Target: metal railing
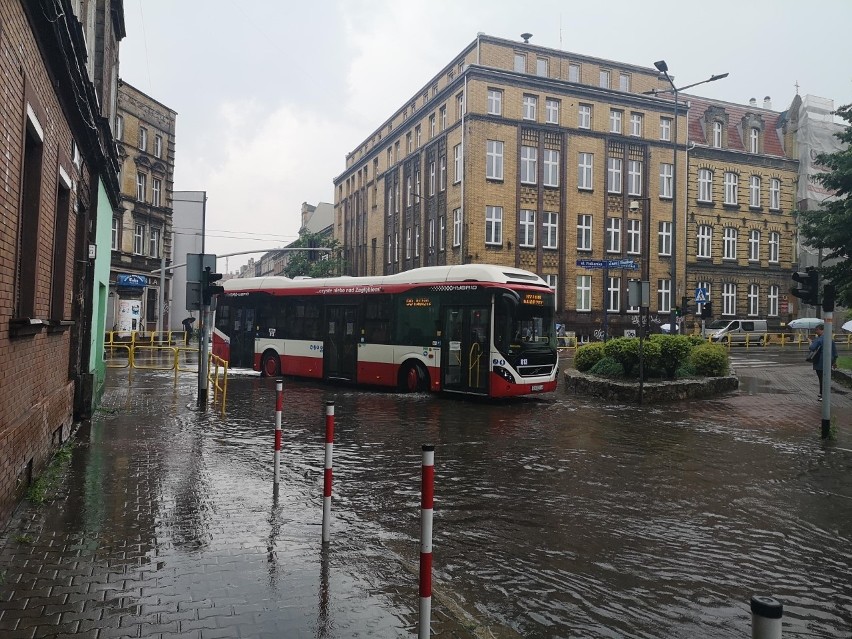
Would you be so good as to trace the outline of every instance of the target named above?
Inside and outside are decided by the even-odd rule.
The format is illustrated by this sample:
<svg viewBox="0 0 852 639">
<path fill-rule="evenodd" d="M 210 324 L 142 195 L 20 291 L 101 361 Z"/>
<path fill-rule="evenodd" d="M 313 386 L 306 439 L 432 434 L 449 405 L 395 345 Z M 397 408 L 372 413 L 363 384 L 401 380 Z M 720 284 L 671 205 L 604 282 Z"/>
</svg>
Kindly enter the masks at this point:
<svg viewBox="0 0 852 639">
<path fill-rule="evenodd" d="M 706 339 L 712 343 L 725 344 L 729 349 L 734 345 L 741 345 L 747 347 L 764 347 L 772 345 L 783 347 L 794 347 L 798 350 L 806 349 L 816 334 L 777 332 L 775 333 L 767 333 L 756 336 L 746 333 L 733 335 L 728 333 L 722 341 L 713 341 L 709 335 Z M 838 349 L 852 350 L 852 334 L 842 334 L 833 336 Z"/>
<path fill-rule="evenodd" d="M 217 400 L 218 394 L 221 394 L 221 410 L 224 415 L 225 409 L 227 392 L 228 370 L 228 365 L 227 361 L 211 352 L 208 357 L 208 378 L 207 376 L 208 385 L 213 391 L 213 403 L 215 404 Z M 221 370 L 221 382 L 220 379 L 220 368 Z"/>
</svg>

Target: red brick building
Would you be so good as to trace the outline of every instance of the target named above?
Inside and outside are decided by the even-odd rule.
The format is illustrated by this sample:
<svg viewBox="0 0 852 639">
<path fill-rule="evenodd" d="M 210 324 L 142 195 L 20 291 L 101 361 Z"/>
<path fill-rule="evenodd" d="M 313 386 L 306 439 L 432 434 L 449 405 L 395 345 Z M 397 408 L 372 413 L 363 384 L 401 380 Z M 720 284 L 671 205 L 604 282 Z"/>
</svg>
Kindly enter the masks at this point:
<svg viewBox="0 0 852 639">
<path fill-rule="evenodd" d="M 91 347 L 91 304 L 97 207 L 100 190 L 104 189 L 113 208 L 118 205 L 117 160 L 108 121 L 103 115 L 97 94 L 105 87 L 91 78 L 108 76 L 103 64 L 115 66 L 116 55 L 96 56 L 86 46 L 103 36 L 103 20 L 113 23 L 112 47 L 124 35 L 122 3 L 103 0 L 49 2 L 45 0 L 1 0 L 0 5 L 0 191 L 0 526 L 6 523 L 15 506 L 60 443 L 68 437 L 73 418 L 76 394 L 85 382 L 80 365 Z M 87 18 L 85 27 L 75 12 Z"/>
</svg>

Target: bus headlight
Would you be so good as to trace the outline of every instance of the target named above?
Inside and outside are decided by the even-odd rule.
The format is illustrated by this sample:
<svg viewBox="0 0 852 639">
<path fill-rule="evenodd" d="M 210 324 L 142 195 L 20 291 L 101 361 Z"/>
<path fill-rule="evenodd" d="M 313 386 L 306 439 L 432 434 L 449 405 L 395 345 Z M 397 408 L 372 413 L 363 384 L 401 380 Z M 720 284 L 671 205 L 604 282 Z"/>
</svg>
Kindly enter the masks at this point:
<svg viewBox="0 0 852 639">
<path fill-rule="evenodd" d="M 497 374 L 501 377 L 508 382 L 513 384 L 517 383 L 514 375 L 508 370 L 500 366 L 494 366 L 493 372 Z"/>
</svg>

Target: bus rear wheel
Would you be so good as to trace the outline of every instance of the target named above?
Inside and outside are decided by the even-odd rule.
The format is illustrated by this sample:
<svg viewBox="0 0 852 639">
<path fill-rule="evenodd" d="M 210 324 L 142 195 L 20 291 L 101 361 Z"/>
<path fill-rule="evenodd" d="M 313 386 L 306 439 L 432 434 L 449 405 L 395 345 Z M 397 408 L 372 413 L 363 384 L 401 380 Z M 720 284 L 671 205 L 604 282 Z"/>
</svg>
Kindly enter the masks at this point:
<svg viewBox="0 0 852 639">
<path fill-rule="evenodd" d="M 424 391 L 428 389 L 428 374 L 423 365 L 418 362 L 409 362 L 403 366 L 400 373 L 399 382 L 399 387 L 401 391 L 411 393 Z"/>
<path fill-rule="evenodd" d="M 277 353 L 271 350 L 264 353 L 261 362 L 261 376 L 270 377 L 275 377 L 280 376 L 280 359 Z"/>
</svg>

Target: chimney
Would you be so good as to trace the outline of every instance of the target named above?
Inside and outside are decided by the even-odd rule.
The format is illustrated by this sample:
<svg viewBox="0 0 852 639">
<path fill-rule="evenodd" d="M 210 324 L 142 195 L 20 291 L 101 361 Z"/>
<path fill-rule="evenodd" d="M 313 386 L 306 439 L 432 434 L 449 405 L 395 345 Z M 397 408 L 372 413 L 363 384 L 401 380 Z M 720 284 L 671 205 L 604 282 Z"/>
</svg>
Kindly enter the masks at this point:
<svg viewBox="0 0 852 639">
<path fill-rule="evenodd" d="M 764 99 L 763 108 L 766 109 L 772 109 L 771 99 L 770 96 L 765 96 Z"/>
<path fill-rule="evenodd" d="M 751 99 L 750 97 L 749 104 L 751 106 L 756 106 L 756 98 L 752 97 Z"/>
</svg>

